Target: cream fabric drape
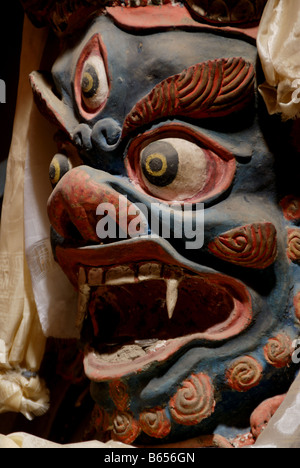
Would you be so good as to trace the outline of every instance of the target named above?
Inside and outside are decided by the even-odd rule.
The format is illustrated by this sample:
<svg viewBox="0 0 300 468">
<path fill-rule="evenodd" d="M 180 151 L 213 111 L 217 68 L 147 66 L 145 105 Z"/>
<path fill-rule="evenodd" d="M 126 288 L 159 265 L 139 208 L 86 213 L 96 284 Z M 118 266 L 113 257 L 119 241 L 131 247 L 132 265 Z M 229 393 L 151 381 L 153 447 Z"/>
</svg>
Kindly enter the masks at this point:
<svg viewBox="0 0 300 468">
<path fill-rule="evenodd" d="M 266 428 L 258 439 L 254 447 L 252 448 L 300 448 L 300 374 L 290 388 L 286 398 L 273 417 Z"/>
<path fill-rule="evenodd" d="M 26 145 L 28 149 L 25 163 L 24 184 L 24 217 L 25 251 L 26 259 L 30 274 L 34 298 L 43 332 L 45 336 L 59 338 L 79 338 L 78 332 L 76 328 L 77 294 L 68 279 L 54 259 L 51 247 L 50 236 L 50 224 L 47 214 L 47 201 L 51 193 L 52 188 L 49 179 L 49 168 L 51 161 L 57 150 L 53 137 L 57 129 L 49 124 L 47 120 L 40 113 L 35 105 L 31 112 Z M 46 47 L 45 56 L 48 52 L 48 48 Z"/>
<path fill-rule="evenodd" d="M 265 8 L 263 16 L 260 25 L 257 40 L 257 45 L 266 81 L 260 86 L 260 90 L 270 114 L 281 114 L 284 120 L 292 119 L 300 117 L 300 37 L 299 33 L 300 29 L 300 0 L 269 0 Z"/>
<path fill-rule="evenodd" d="M 97 441 L 90 441 L 81 443 L 69 444 L 62 445 L 55 443 L 24 433 L 16 433 L 8 436 L 4 436 L 0 434 L 0 448 L 39 448 L 59 448 L 74 449 L 72 448 L 81 449 L 91 449 L 89 448 L 97 449 L 101 448 L 110 449 L 119 449 L 134 448 L 132 447 L 116 441 L 110 441 L 106 443 L 102 443 Z"/>
<path fill-rule="evenodd" d="M 44 385 L 34 373 L 39 370 L 45 347 L 46 337 L 65 338 L 78 338 L 78 331 L 75 326 L 75 319 L 77 308 L 77 295 L 69 281 L 53 258 L 50 241 L 50 225 L 47 216 L 47 200 L 52 190 L 48 175 L 50 163 L 57 149 L 53 137 L 57 130 L 42 117 L 34 103 L 32 92 L 29 82 L 29 74 L 34 70 L 38 70 L 43 56 L 48 52 L 46 45 L 49 30 L 35 28 L 25 16 L 23 35 L 18 94 L 12 140 L 8 163 L 0 236 L 0 412 L 12 411 L 21 412 L 29 419 L 36 415 L 44 414 L 48 407 L 48 392 Z"/>
<path fill-rule="evenodd" d="M 12 141 L 8 162 L 6 184 L 3 205 L 0 238 L 0 413 L 8 411 L 22 412 L 29 420 L 35 415 L 42 415 L 48 408 L 48 392 L 43 382 L 34 374 L 39 368 L 44 353 L 45 343 L 45 337 L 42 331 L 32 290 L 31 279 L 25 257 L 24 238 L 24 169 L 28 149 L 27 138 L 29 130 L 33 103 L 32 95 L 28 80 L 28 75 L 33 69 L 38 68 L 47 36 L 47 30 L 37 30 L 25 19 L 24 27 L 20 74 L 17 102 Z"/>
</svg>

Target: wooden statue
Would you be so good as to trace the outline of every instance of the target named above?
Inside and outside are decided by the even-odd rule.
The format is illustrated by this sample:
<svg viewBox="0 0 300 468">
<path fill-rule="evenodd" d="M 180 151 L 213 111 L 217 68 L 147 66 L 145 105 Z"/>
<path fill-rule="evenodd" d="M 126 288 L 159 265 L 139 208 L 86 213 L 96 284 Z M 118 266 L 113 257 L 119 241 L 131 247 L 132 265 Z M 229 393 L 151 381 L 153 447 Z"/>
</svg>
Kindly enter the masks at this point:
<svg viewBox="0 0 300 468">
<path fill-rule="evenodd" d="M 299 306 L 293 307 L 299 257 L 299 230 L 292 224 L 300 219 L 294 196 L 287 199 L 288 155 L 283 165 L 281 153 L 291 154 L 280 120 L 269 118 L 257 92 L 260 74 L 255 43 L 255 32 L 266 0 L 189 0 L 185 2 L 107 2 L 84 0 L 49 2 L 22 0 L 25 10 L 36 25 L 50 24 L 60 41 L 60 50 L 50 73 L 32 72 L 30 81 L 38 108 L 59 129 L 56 138 L 58 149 L 49 171 L 53 190 L 48 203 L 48 214 L 52 227 L 53 255 L 78 293 L 77 326 L 84 355 L 84 367 L 97 408 L 94 417 L 99 437 L 139 446 L 176 444 L 198 436 L 198 445 L 238 446 L 252 444 L 279 405 L 294 378 L 296 367 L 292 361 L 293 343 L 298 334 Z"/>
</svg>

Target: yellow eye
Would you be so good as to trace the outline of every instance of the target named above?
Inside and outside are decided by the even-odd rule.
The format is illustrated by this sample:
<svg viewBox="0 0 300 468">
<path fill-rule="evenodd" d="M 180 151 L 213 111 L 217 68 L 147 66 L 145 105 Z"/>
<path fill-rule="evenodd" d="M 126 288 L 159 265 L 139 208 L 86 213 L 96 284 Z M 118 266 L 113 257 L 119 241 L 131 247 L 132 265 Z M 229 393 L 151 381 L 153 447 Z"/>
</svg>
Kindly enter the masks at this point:
<svg viewBox="0 0 300 468">
<path fill-rule="evenodd" d="M 84 97 L 89 98 L 90 98 L 95 95 L 99 87 L 99 80 L 95 69 L 91 66 L 89 66 L 83 74 L 81 85 L 82 92 Z"/>
<path fill-rule="evenodd" d="M 85 72 L 83 76 L 82 85 L 82 92 L 85 94 L 89 93 L 93 87 L 93 79 L 90 73 L 86 72 Z"/>
<path fill-rule="evenodd" d="M 102 58 L 96 55 L 88 58 L 84 66 L 82 71 L 80 84 L 82 103 L 86 111 L 93 112 L 98 111 L 105 103 L 107 99 L 109 91 L 105 68 Z"/>
<path fill-rule="evenodd" d="M 236 159 L 230 152 L 199 132 L 189 127 L 173 123 L 162 126 L 133 138 L 128 147 L 125 163 L 129 178 L 135 186 L 143 192 L 165 202 L 188 203 L 213 203 L 220 195 L 225 193 L 233 183 L 236 170 Z"/>
<path fill-rule="evenodd" d="M 53 187 L 58 183 L 63 176 L 64 175 L 71 169 L 70 162 L 67 156 L 57 153 L 53 158 L 50 164 L 49 173 L 49 175 L 50 181 Z"/>
<path fill-rule="evenodd" d="M 141 152 L 141 160 L 140 162 L 143 174 L 147 181 L 157 187 L 165 187 L 171 184 L 176 177 L 178 170 L 179 158 L 177 150 L 171 142 L 167 140 L 159 140 L 151 143 Z"/>
<path fill-rule="evenodd" d="M 162 154 L 158 153 L 154 153 L 149 155 L 146 159 L 145 164 L 145 171 L 148 175 L 149 176 L 154 177 L 154 178 L 163 176 L 166 172 L 168 166 L 166 157 Z"/>
<path fill-rule="evenodd" d="M 175 138 L 168 138 L 155 141 L 151 143 L 142 150 L 140 157 L 140 164 L 142 176 L 145 184 L 150 193 L 160 198 L 168 200 L 185 199 L 190 198 L 203 188 L 206 180 L 207 168 L 207 160 L 203 151 L 200 147 L 186 140 Z"/>
</svg>

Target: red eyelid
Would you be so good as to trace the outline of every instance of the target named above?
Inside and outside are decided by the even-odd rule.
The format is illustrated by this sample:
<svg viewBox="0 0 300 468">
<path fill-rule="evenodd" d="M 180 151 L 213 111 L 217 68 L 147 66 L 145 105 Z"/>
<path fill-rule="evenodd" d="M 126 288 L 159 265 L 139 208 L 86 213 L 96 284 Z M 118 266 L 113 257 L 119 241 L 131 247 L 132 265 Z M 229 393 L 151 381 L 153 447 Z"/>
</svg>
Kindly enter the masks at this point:
<svg viewBox="0 0 300 468">
<path fill-rule="evenodd" d="M 107 52 L 104 44 L 99 34 L 95 34 L 89 41 L 86 45 L 82 51 L 79 59 L 76 66 L 75 79 L 74 84 L 74 88 L 75 96 L 79 112 L 86 120 L 90 120 L 98 114 L 105 106 L 107 99 L 96 109 L 90 110 L 86 107 L 84 103 L 82 98 L 81 87 L 81 78 L 83 69 L 86 62 L 89 57 L 96 56 L 100 57 L 103 61 L 105 69 L 108 82 L 109 90 L 110 88 L 110 83 L 108 69 L 108 65 Z"/>
<path fill-rule="evenodd" d="M 196 144 L 202 148 L 210 162 L 207 175 L 207 182 L 203 190 L 190 199 L 186 200 L 180 203 L 201 203 L 213 199 L 228 190 L 232 183 L 236 172 L 236 161 L 234 155 L 228 150 L 207 136 L 189 127 L 178 124 L 169 124 L 152 131 L 146 132 L 133 140 L 129 146 L 125 162 L 128 175 L 132 182 L 143 192 L 149 194 L 149 190 L 145 185 L 142 178 L 139 160 L 140 154 L 143 149 L 153 141 L 165 138 L 182 138 Z M 161 199 L 162 202 L 171 204 L 175 201 L 168 201 Z"/>
</svg>

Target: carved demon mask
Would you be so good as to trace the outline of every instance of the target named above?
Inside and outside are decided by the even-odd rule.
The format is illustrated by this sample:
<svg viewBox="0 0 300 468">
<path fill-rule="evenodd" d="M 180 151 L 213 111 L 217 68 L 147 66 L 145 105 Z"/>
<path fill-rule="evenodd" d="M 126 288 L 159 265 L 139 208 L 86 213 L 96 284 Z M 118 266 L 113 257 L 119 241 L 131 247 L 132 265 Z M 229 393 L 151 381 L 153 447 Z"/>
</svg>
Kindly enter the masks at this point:
<svg viewBox="0 0 300 468">
<path fill-rule="evenodd" d="M 264 400 L 287 391 L 295 371 L 291 360 L 292 342 L 298 334 L 291 293 L 295 280 L 293 266 L 293 230 L 289 232 L 291 246 L 287 256 L 287 221 L 279 204 L 279 190 L 276 177 L 276 154 L 281 150 L 277 144 L 270 147 L 261 117 L 257 88 L 257 50 L 247 31 L 237 35 L 238 29 L 223 29 L 211 24 L 215 20 L 244 22 L 245 9 L 230 1 L 210 3 L 224 10 L 207 14 L 205 24 L 198 21 L 205 8 L 190 2 L 190 10 L 181 5 L 148 6 L 137 8 L 114 6 L 97 12 L 84 28 L 63 36 L 61 51 L 49 75 L 34 71 L 30 78 L 36 100 L 42 112 L 61 129 L 57 135 L 58 151 L 51 164 L 50 175 L 53 191 L 48 204 L 54 257 L 79 293 L 77 324 L 85 351 L 85 371 L 92 383 L 91 390 L 98 407 L 98 428 L 118 440 L 131 444 L 159 444 L 214 434 L 233 438 L 248 428 L 251 413 Z M 249 18 L 259 16 L 265 2 L 238 2 L 252 7 Z"/>
</svg>

